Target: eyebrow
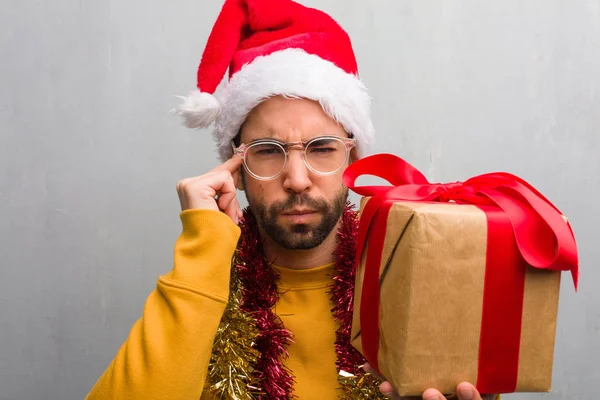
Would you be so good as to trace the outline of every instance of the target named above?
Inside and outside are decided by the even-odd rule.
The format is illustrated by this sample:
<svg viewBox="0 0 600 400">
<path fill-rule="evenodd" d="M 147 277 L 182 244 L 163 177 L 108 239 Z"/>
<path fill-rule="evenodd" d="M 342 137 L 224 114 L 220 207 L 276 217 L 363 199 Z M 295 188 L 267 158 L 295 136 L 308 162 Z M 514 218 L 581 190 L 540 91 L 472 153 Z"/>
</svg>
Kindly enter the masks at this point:
<svg viewBox="0 0 600 400">
<path fill-rule="evenodd" d="M 272 137 L 264 137 L 262 138 L 253 139 L 245 144 L 249 144 L 247 145 L 260 141 L 267 140 L 271 141 L 284 145 L 288 143 L 274 138 Z M 325 134 L 323 135 L 316 136 L 314 137 L 300 142 L 305 143 L 319 137 L 322 138 L 327 138 L 324 143 L 328 143 L 333 141 L 336 136 L 332 135 Z M 343 139 L 345 138 L 340 138 Z"/>
<path fill-rule="evenodd" d="M 249 144 L 257 141 L 264 140 L 273 140 L 278 141 L 273 137 L 277 134 L 272 128 L 268 128 L 266 131 L 265 136 L 262 136 L 251 140 L 245 143 Z"/>
<path fill-rule="evenodd" d="M 272 137 L 262 137 L 254 139 L 244 143 L 248 145 L 255 143 L 255 142 L 264 141 L 266 140 L 276 142 L 282 144 L 286 142 L 283 142 Z"/>
</svg>

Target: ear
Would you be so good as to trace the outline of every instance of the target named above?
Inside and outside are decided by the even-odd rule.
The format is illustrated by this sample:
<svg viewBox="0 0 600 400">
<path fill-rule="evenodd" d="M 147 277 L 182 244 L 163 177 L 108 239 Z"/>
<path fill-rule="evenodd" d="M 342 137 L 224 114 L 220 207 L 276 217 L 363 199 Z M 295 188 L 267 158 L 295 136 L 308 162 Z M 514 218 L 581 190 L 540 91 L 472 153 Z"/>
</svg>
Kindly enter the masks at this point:
<svg viewBox="0 0 600 400">
<path fill-rule="evenodd" d="M 353 147 L 351 150 L 349 158 L 349 164 L 351 164 L 355 162 L 359 159 L 358 154 L 356 147 Z"/>
</svg>

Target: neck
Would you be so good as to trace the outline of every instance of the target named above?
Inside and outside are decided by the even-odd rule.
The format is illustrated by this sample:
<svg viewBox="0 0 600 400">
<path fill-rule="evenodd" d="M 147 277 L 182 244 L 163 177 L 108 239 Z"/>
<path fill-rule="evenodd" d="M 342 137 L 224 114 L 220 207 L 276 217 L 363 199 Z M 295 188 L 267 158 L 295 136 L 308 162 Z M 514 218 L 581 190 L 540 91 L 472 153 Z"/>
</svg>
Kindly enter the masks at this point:
<svg viewBox="0 0 600 400">
<path fill-rule="evenodd" d="M 315 248 L 304 250 L 293 250 L 284 248 L 274 241 L 260 229 L 261 235 L 264 239 L 263 245 L 263 249 L 266 259 L 274 263 L 279 266 L 292 269 L 307 269 L 319 267 L 331 263 L 335 261 L 334 251 L 336 250 L 337 244 L 336 236 L 341 222 L 341 218 L 335 227 L 321 244 Z"/>
</svg>

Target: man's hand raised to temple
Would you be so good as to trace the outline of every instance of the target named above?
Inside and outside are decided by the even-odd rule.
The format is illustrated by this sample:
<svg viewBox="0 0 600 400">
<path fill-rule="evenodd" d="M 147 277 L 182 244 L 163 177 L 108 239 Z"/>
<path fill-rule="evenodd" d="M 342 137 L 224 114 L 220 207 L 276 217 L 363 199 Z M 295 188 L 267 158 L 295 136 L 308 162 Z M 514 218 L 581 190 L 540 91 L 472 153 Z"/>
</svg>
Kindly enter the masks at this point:
<svg viewBox="0 0 600 400">
<path fill-rule="evenodd" d="M 236 197 L 236 191 L 237 181 L 239 177 L 239 169 L 243 163 L 243 158 L 235 154 L 232 158 L 205 174 L 180 180 L 177 185 L 177 190 L 180 201 L 182 211 L 189 209 L 209 209 L 223 212 L 227 215 L 237 224 L 242 213 Z"/>
<path fill-rule="evenodd" d="M 453 395 L 448 399 L 469 400 L 492 400 L 497 398 L 497 395 L 481 395 L 472 383 L 464 382 L 458 385 L 456 391 L 457 395 Z M 383 395 L 393 400 L 415 400 L 419 398 L 415 397 L 402 397 L 395 393 L 391 384 L 382 377 L 376 373 L 376 371 L 367 363 L 362 367 L 365 371 L 385 381 L 380 386 L 380 390 Z M 436 389 L 431 388 L 426 390 L 422 395 L 422 400 L 444 400 L 447 398 Z"/>
</svg>

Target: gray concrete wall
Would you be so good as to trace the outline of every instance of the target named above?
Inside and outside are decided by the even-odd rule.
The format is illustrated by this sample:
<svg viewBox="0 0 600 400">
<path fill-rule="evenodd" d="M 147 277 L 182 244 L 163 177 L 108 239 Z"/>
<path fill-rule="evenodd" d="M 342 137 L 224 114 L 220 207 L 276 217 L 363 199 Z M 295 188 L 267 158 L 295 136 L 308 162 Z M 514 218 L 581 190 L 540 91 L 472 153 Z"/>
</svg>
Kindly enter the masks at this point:
<svg viewBox="0 0 600 400">
<path fill-rule="evenodd" d="M 183 177 L 201 174 L 217 164 L 210 132 L 187 131 L 167 112 L 179 102 L 172 95 L 185 94 L 194 87 L 197 64 L 221 1 L 162 1 L 2 0 L 0 16 L 0 352 L 0 400 L 57 399 L 82 399 L 109 362 L 128 333 L 158 275 L 171 269 L 173 244 L 180 230 L 175 184 Z M 600 303 L 597 232 L 600 221 L 597 200 L 600 196 L 600 8 L 599 0 L 457 1 L 406 0 L 382 1 L 305 0 L 331 13 L 351 33 L 363 77 L 374 98 L 374 120 L 378 133 L 375 151 L 391 151 L 409 160 L 435 181 L 453 181 L 489 171 L 506 170 L 524 177 L 550 197 L 571 219 L 580 245 L 582 277 L 580 293 L 574 294 L 570 279 L 563 279 L 558 325 L 553 390 L 547 399 L 594 399 L 600 379 Z M 506 399 L 540 398 L 541 394 L 506 395 Z"/>
</svg>

